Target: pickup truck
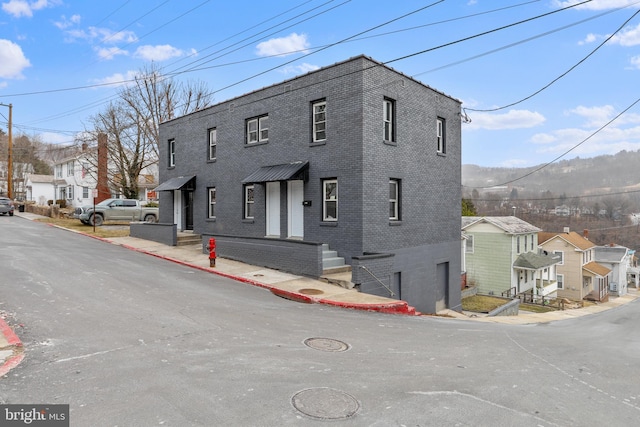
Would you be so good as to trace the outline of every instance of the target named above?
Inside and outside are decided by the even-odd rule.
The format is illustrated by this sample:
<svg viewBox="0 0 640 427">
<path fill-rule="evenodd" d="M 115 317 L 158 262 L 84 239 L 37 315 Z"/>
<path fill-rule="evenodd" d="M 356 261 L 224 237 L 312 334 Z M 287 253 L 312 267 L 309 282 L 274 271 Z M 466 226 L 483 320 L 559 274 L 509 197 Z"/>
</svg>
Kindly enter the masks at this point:
<svg viewBox="0 0 640 427">
<path fill-rule="evenodd" d="M 83 224 L 101 226 L 104 221 L 134 221 L 157 222 L 159 215 L 159 209 L 156 207 L 150 207 L 142 206 L 140 201 L 132 199 L 106 199 L 95 205 L 95 213 L 93 205 L 85 206 L 76 209 L 75 215 Z"/>
</svg>

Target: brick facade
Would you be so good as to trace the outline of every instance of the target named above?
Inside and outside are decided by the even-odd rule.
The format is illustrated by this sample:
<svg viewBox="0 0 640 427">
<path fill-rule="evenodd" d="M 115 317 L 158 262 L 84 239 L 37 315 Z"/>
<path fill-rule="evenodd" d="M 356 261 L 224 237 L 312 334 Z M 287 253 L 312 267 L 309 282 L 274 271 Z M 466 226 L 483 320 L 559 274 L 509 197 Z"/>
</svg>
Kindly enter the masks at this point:
<svg viewBox="0 0 640 427">
<path fill-rule="evenodd" d="M 295 243 L 327 244 L 348 262 L 367 253 L 392 254 L 387 269 L 404 299 L 420 311 L 431 312 L 444 307 L 460 309 L 460 267 L 461 133 L 460 102 L 367 57 L 360 56 L 212 106 L 160 125 L 160 183 L 181 176 L 195 176 L 191 221 L 175 212 L 185 209 L 188 197 L 183 197 L 181 207 L 174 207 L 174 191 L 160 191 L 160 222 L 171 223 L 180 218 L 179 229 L 190 228 L 203 235 L 220 236 L 226 240 L 218 254 L 225 257 L 223 247 L 233 248 L 233 256 L 260 265 L 268 265 L 277 259 L 278 268 L 301 274 L 316 270 L 318 265 L 304 266 L 300 258 L 285 255 Z M 266 183 L 254 183 L 253 219 L 243 219 L 243 180 L 262 167 L 308 161 L 308 168 L 303 171 L 303 236 L 289 238 L 290 223 L 287 180 L 279 181 L 280 208 L 279 217 L 279 235 L 265 238 L 267 227 Z M 323 221 L 323 182 L 326 178 L 338 181 L 338 221 Z M 326 101 L 326 141 L 312 142 L 312 102 Z M 268 115 L 268 142 L 247 144 L 247 119 Z M 394 103 L 394 141 L 383 141 L 383 103 L 385 99 Z M 390 220 L 390 179 L 399 184 L 400 220 Z M 439 117 L 444 123 L 445 153 L 437 153 L 436 124 Z M 216 128 L 216 160 L 208 160 L 209 131 Z M 215 218 L 208 218 L 208 188 L 216 189 Z M 278 253 L 269 254 L 260 250 L 269 239 L 280 242 L 272 245 Z M 175 144 L 175 166 L 169 167 L 169 140 Z"/>
</svg>

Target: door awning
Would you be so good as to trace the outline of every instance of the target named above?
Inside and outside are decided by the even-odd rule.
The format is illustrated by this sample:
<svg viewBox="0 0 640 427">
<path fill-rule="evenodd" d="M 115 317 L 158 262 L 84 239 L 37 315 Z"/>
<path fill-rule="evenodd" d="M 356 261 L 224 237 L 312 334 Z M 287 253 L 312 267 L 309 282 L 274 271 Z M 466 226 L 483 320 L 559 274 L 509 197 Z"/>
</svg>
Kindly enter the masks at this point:
<svg viewBox="0 0 640 427">
<path fill-rule="evenodd" d="M 300 162 L 295 162 L 284 164 L 261 167 L 242 180 L 242 183 L 257 183 L 292 180 L 297 179 L 306 180 L 306 174 L 308 167 L 308 162 L 298 161 Z"/>
<path fill-rule="evenodd" d="M 195 176 L 181 176 L 179 177 L 175 177 L 168 180 L 156 187 L 155 191 L 170 191 L 183 189 L 195 189 Z"/>
</svg>

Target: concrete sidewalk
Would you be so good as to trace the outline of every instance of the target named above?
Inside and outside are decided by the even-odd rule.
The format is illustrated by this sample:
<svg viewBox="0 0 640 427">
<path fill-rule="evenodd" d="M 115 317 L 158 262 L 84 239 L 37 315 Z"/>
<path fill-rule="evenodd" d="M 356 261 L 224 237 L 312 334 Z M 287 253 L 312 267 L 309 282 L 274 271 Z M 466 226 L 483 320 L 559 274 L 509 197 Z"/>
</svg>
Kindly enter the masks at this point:
<svg viewBox="0 0 640 427">
<path fill-rule="evenodd" d="M 119 237 L 100 240 L 197 269 L 268 289 L 275 295 L 303 303 L 313 303 L 330 305 L 344 308 L 407 315 L 421 315 L 412 307 L 402 301 L 366 294 L 353 289 L 346 289 L 319 279 L 298 276 L 263 267 L 251 265 L 222 258 L 217 258 L 215 267 L 210 267 L 210 262 L 207 254 L 203 253 L 201 245 L 181 246 L 168 246 L 161 243 L 130 237 Z M 534 313 L 521 310 L 517 316 L 484 317 L 447 310 L 437 313 L 437 315 L 454 319 L 518 325 L 537 323 L 544 323 L 575 318 L 608 310 L 633 301 L 640 296 L 638 290 L 631 288 L 626 296 L 618 297 L 610 297 L 610 301 L 585 308 L 543 313 Z M 21 342 L 4 320 L 0 318 L 0 377 L 19 364 L 24 356 Z M 32 213 L 16 212 L 16 216 L 30 220 L 34 220 L 41 217 Z"/>
</svg>

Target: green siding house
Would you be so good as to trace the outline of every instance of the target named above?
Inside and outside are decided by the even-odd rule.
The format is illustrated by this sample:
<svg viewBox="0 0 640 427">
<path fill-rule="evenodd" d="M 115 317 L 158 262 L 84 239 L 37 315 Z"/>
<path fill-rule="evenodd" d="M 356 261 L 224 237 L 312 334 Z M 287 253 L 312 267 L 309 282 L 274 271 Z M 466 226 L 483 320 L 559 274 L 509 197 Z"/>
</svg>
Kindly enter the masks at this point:
<svg viewBox="0 0 640 427">
<path fill-rule="evenodd" d="M 465 264 L 467 285 L 478 287 L 478 293 L 483 294 L 514 297 L 519 294 L 529 293 L 534 297 L 554 297 L 557 290 L 556 271 L 555 266 L 560 260 L 552 255 L 539 253 L 537 237 L 540 229 L 514 216 L 502 217 L 462 217 L 462 231 L 466 237 L 465 250 Z"/>
</svg>

